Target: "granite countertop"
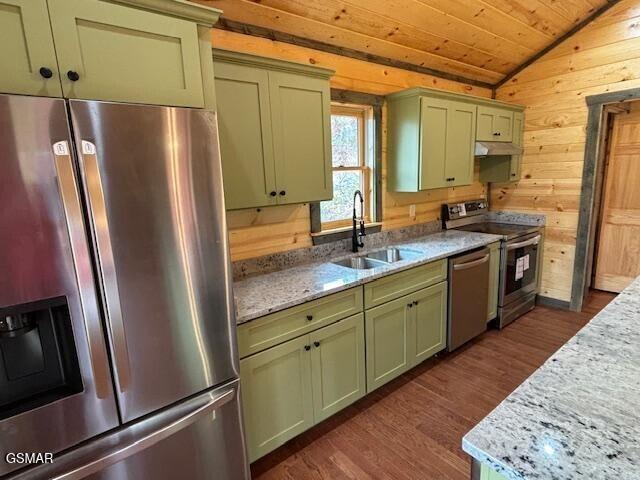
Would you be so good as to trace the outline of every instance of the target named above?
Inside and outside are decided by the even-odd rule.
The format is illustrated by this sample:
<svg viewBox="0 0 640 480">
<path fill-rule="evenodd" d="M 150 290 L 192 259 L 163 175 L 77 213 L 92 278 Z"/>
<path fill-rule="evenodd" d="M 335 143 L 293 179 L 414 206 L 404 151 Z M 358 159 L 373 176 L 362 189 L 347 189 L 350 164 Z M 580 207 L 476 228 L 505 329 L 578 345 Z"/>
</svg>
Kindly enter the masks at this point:
<svg viewBox="0 0 640 480">
<path fill-rule="evenodd" d="M 236 304 L 238 324 L 318 298 L 369 282 L 380 277 L 486 245 L 501 240 L 502 236 L 453 230 L 449 230 L 395 244 L 389 246 L 399 246 L 421 253 L 418 257 L 412 260 L 405 260 L 367 270 L 356 270 L 329 263 L 347 256 L 336 257 L 324 263 L 315 263 L 298 266 L 241 280 L 234 283 L 234 293 Z M 379 247 L 369 250 L 363 250 L 359 255 L 383 248 Z"/>
<path fill-rule="evenodd" d="M 510 479 L 595 479 L 636 480 L 640 478 L 640 343 L 640 282 L 638 278 L 522 384 L 490 414 L 463 438 L 463 449 L 474 458 Z"/>
</svg>

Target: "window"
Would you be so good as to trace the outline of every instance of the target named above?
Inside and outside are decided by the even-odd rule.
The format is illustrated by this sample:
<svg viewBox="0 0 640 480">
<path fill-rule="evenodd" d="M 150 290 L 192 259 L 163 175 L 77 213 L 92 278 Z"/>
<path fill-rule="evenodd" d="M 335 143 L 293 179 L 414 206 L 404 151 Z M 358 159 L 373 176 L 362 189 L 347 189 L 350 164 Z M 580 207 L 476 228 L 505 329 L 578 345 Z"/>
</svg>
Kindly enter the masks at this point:
<svg viewBox="0 0 640 480">
<path fill-rule="evenodd" d="M 334 104 L 332 108 L 331 122 L 332 142 L 333 182 L 333 200 L 320 202 L 321 227 L 323 231 L 351 225 L 353 210 L 353 198 L 355 190 L 360 190 L 364 198 L 364 216 L 367 223 L 371 222 L 374 201 L 373 196 L 373 167 L 374 163 L 373 154 L 373 109 L 369 106 Z"/>
</svg>

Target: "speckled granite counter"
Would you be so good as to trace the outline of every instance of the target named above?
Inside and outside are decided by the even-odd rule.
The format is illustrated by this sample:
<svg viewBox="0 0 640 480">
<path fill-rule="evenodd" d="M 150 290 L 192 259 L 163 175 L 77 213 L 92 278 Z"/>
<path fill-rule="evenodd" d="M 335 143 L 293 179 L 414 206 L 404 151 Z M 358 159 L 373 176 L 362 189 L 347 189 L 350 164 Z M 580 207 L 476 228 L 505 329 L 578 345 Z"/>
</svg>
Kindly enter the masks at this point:
<svg viewBox="0 0 640 480">
<path fill-rule="evenodd" d="M 406 260 L 367 270 L 356 270 L 336 265 L 328 262 L 342 258 L 327 259 L 327 263 L 313 263 L 248 278 L 234 283 L 234 294 L 236 302 L 238 324 L 318 298 L 368 282 L 380 277 L 486 245 L 500 240 L 501 236 L 450 230 L 433 234 L 404 243 L 396 243 L 392 246 L 398 246 L 422 253 L 418 259 Z M 361 254 L 368 252 L 364 249 Z"/>
<path fill-rule="evenodd" d="M 480 423 L 463 438 L 463 449 L 474 458 L 510 479 L 595 479 L 640 480 L 640 278 L 636 280 Z"/>
</svg>

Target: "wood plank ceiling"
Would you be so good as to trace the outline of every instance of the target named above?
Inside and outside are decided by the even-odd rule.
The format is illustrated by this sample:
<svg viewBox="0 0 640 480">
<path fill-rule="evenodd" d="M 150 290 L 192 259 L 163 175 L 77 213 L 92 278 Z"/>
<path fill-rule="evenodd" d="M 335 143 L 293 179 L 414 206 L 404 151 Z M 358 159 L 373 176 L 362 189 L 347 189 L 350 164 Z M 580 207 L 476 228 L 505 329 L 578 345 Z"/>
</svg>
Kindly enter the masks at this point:
<svg viewBox="0 0 640 480">
<path fill-rule="evenodd" d="M 496 85 L 525 62 L 610 4 L 613 0 L 195 0 L 223 10 L 221 26 L 242 25 L 247 33 L 251 32 L 250 26 L 314 41 L 370 56 L 372 61 L 382 58 L 419 68 L 432 69 L 474 83 Z"/>
</svg>

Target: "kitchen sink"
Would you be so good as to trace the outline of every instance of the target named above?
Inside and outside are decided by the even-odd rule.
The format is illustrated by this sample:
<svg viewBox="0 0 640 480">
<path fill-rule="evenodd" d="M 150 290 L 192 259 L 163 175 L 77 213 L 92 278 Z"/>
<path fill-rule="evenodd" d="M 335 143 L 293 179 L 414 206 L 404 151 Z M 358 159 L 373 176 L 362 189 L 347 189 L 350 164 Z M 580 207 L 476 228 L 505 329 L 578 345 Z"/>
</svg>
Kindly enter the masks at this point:
<svg viewBox="0 0 640 480">
<path fill-rule="evenodd" d="M 398 261 L 407 260 L 411 260 L 416 259 L 422 256 L 421 252 L 417 252 L 412 250 L 392 247 L 382 250 L 372 252 L 366 255 L 365 258 L 381 261 L 387 263 L 393 263 Z"/>
<path fill-rule="evenodd" d="M 407 260 L 412 260 L 420 257 L 423 254 L 412 250 L 393 247 L 373 252 L 364 255 L 348 258 L 338 261 L 332 262 L 334 264 L 349 268 L 361 270 L 384 266 L 398 261 Z"/>
<path fill-rule="evenodd" d="M 361 270 L 367 269 L 371 269 L 377 267 L 388 265 L 388 262 L 364 256 L 357 256 L 333 262 L 334 264 L 349 268 Z"/>
</svg>

